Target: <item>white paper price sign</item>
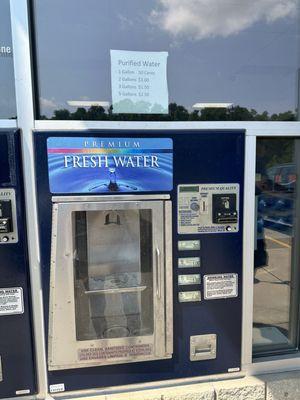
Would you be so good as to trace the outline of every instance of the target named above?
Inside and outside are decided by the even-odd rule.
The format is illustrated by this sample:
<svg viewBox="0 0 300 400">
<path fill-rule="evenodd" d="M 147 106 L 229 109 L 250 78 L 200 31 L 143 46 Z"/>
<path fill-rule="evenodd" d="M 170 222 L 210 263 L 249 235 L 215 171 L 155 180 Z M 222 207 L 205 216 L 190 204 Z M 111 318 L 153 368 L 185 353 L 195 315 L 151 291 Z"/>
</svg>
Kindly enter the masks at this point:
<svg viewBox="0 0 300 400">
<path fill-rule="evenodd" d="M 134 51 L 110 50 L 111 60 L 111 79 L 112 97 L 113 113 L 161 114 L 168 114 L 168 97 L 167 74 L 167 62 L 168 52 L 142 52 Z"/>
</svg>

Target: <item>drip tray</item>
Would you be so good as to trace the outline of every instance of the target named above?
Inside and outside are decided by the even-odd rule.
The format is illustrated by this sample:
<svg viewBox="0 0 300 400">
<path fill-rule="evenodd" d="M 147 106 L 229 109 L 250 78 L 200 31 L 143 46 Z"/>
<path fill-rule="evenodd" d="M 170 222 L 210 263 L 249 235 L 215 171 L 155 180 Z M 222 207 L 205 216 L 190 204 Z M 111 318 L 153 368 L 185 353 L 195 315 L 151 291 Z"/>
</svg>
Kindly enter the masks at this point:
<svg viewBox="0 0 300 400">
<path fill-rule="evenodd" d="M 106 338 L 114 338 L 127 337 L 130 335 L 130 331 L 127 327 L 119 326 L 112 326 L 103 331 L 103 337 Z"/>
<path fill-rule="evenodd" d="M 110 318 L 96 317 L 92 318 L 92 322 L 96 333 L 98 338 L 108 339 L 113 338 L 133 337 L 138 336 L 145 336 L 153 334 L 153 332 L 150 328 L 143 326 L 140 319 L 140 315 L 131 315 L 126 317 L 108 317 Z"/>
</svg>

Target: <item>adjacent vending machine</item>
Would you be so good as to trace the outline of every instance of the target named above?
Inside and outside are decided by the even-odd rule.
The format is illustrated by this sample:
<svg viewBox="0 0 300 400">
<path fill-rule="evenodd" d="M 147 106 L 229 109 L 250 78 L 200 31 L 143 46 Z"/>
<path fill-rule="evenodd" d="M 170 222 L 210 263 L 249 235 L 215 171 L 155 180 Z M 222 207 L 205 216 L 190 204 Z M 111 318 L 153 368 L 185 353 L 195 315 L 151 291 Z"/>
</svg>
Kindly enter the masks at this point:
<svg viewBox="0 0 300 400">
<path fill-rule="evenodd" d="M 93 131 L 35 132 L 35 157 L 44 299 L 46 322 L 47 355 L 50 392 L 67 391 L 200 376 L 241 371 L 242 273 L 243 201 L 244 157 L 244 131 L 174 131 L 108 130 Z"/>
<path fill-rule="evenodd" d="M 0 298 L 0 398 L 9 398 L 24 395 L 31 395 L 36 393 L 36 385 L 31 315 L 29 269 L 27 253 L 25 206 L 23 187 L 23 178 L 20 139 L 20 131 L 0 129 L 0 156 L 1 160 L 0 175 Z"/>
</svg>

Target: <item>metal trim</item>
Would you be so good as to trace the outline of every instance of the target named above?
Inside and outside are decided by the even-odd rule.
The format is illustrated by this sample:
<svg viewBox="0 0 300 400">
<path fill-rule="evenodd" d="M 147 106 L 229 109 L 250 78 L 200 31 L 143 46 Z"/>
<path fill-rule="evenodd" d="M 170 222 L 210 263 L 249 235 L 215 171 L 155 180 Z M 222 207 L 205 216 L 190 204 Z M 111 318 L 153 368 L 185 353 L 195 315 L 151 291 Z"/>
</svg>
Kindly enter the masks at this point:
<svg viewBox="0 0 300 400">
<path fill-rule="evenodd" d="M 106 395 L 121 394 L 130 394 L 139 390 L 146 390 L 167 388 L 171 388 L 182 385 L 195 384 L 205 383 L 210 382 L 226 381 L 245 377 L 245 374 L 238 372 L 234 372 L 230 373 L 227 373 L 210 375 L 198 377 L 187 378 L 173 379 L 169 379 L 162 381 L 155 381 L 143 383 L 124 385 L 116 387 L 109 387 L 102 389 L 92 389 L 77 391 L 73 391 L 57 393 L 55 395 L 55 399 L 67 400 L 71 398 L 74 399 L 79 399 L 85 397 Z"/>
<path fill-rule="evenodd" d="M 242 369 L 252 363 L 252 342 L 253 320 L 253 293 L 254 271 L 254 249 L 255 215 L 255 184 L 256 162 L 256 137 L 250 136 L 245 138 L 245 157 L 244 180 L 244 213 L 243 217 L 244 221 L 243 230 L 243 297 L 242 320 Z"/>
<path fill-rule="evenodd" d="M 35 130 L 42 131 L 50 131 L 61 130 L 65 131 L 76 130 L 106 130 L 156 130 L 171 130 L 175 131 L 182 130 L 219 130 L 225 132 L 229 130 L 246 130 L 246 136 L 284 136 L 288 135 L 295 136 L 300 136 L 300 122 L 296 121 L 290 122 L 278 121 L 276 122 L 266 121 L 204 121 L 200 122 L 196 121 L 169 121 L 171 122 L 155 121 L 148 122 L 142 121 L 72 121 L 40 120 L 35 120 L 34 125 Z"/>
<path fill-rule="evenodd" d="M 63 203 L 82 202 L 95 202 L 128 201 L 151 200 L 166 200 L 170 199 L 170 195 L 166 194 L 151 194 L 147 195 L 110 195 L 88 196 L 75 196 L 71 195 L 59 196 L 52 196 L 52 203 L 60 203 L 65 202 Z"/>
<path fill-rule="evenodd" d="M 249 375 L 256 375 L 270 373 L 276 373 L 287 372 L 296 370 L 300 371 L 300 362 L 299 353 L 291 355 L 285 355 L 265 357 L 255 361 L 245 367 L 244 371 Z"/>
<path fill-rule="evenodd" d="M 21 141 L 22 145 L 22 159 L 24 175 L 24 184 L 26 211 L 27 221 L 32 221 L 27 226 L 28 250 L 31 290 L 31 296 L 33 328 L 34 333 L 33 337 L 35 352 L 34 356 L 36 364 L 37 390 L 37 397 L 46 398 L 48 391 L 48 378 L 47 374 L 43 304 L 41 277 L 37 206 L 33 140 L 32 130 L 34 126 L 33 90 L 29 26 L 28 11 L 28 0 L 10 0 L 12 39 L 14 54 L 14 71 L 17 114 L 17 121 L 13 121 L 22 129 Z"/>
<path fill-rule="evenodd" d="M 170 335 L 165 340 L 165 344 L 162 339 L 166 334 L 167 322 L 172 314 L 172 303 L 169 307 L 170 315 L 166 314 L 165 294 L 166 286 L 164 281 L 165 277 L 153 267 L 154 330 L 153 335 L 123 338 L 82 340 L 76 341 L 75 299 L 74 288 L 74 271 L 72 255 L 74 251 L 73 244 L 72 225 L 69 221 L 73 211 L 108 210 L 112 207 L 125 210 L 146 208 L 153 210 L 152 222 L 153 226 L 153 259 L 155 259 L 155 250 L 159 249 L 162 259 L 164 258 L 164 229 L 165 223 L 164 202 L 146 201 L 120 201 L 111 203 L 107 202 L 98 203 L 89 202 L 53 203 L 51 251 L 50 294 L 48 357 L 49 370 L 55 370 L 121 364 L 133 362 L 140 362 L 170 358 L 171 354 L 167 350 L 173 349 L 173 344 L 169 343 Z M 122 359 L 98 360 L 88 360 L 76 361 L 76 353 L 81 349 L 106 345 L 123 345 L 128 344 L 148 344 L 153 347 L 153 351 L 150 355 L 132 356 Z M 168 252 L 173 251 L 170 247 L 172 242 L 168 241 Z M 172 265 L 168 263 L 168 268 L 172 271 Z M 60 241 L 60 235 L 66 239 Z M 60 306 L 56 304 L 64 304 L 64 309 Z M 161 295 L 157 294 L 158 287 Z"/>
<path fill-rule="evenodd" d="M 17 128 L 17 121 L 14 119 L 0 119 L 0 129 L 6 129 Z"/>
<path fill-rule="evenodd" d="M 172 203 L 173 202 L 169 201 L 164 202 L 165 212 L 165 252 L 165 280 L 166 284 L 165 291 L 165 343 L 166 353 L 171 356 L 173 352 L 173 270 L 172 247 Z"/>
</svg>

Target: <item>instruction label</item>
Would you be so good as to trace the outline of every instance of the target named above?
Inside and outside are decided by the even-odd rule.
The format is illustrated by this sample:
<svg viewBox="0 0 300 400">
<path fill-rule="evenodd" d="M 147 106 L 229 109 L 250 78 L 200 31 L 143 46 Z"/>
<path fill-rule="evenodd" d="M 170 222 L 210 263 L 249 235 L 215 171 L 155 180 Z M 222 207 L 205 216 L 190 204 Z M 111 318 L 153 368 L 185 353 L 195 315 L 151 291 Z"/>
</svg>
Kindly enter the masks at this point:
<svg viewBox="0 0 300 400">
<path fill-rule="evenodd" d="M 233 273 L 228 273 L 226 274 L 218 274 L 206 275 L 203 277 L 204 285 L 204 299 L 208 300 L 213 299 L 220 299 L 236 297 L 238 296 L 238 275 Z"/>
<path fill-rule="evenodd" d="M 239 231 L 239 184 L 235 183 L 221 183 L 219 184 L 183 184 L 178 186 L 178 234 L 184 234 L 235 233 Z"/>
<path fill-rule="evenodd" d="M 15 287 L 13 288 L 0 288 L 0 316 L 7 315 L 22 314 L 24 313 L 24 309 L 23 290 L 21 287 Z"/>
<path fill-rule="evenodd" d="M 131 357 L 144 356 L 150 356 L 153 352 L 152 345 L 148 344 L 141 344 L 139 345 L 134 345 L 114 346 L 99 348 L 87 348 L 78 350 L 78 357 L 79 361 L 96 360 L 101 360 L 119 359 Z"/>
</svg>

